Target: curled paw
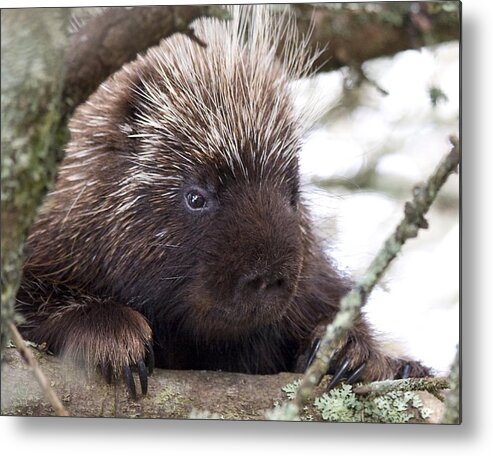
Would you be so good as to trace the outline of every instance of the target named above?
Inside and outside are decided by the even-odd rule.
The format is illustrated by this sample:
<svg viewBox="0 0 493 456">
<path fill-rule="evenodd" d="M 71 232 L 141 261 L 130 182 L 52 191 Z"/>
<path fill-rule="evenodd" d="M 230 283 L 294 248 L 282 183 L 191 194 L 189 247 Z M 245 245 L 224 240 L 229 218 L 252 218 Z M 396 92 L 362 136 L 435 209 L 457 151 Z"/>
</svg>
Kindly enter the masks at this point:
<svg viewBox="0 0 493 456">
<path fill-rule="evenodd" d="M 105 305 L 94 305 L 81 314 L 74 314 L 66 325 L 72 329 L 66 333 L 62 351 L 67 358 L 76 360 L 89 370 L 99 370 L 109 383 L 123 379 L 132 398 L 137 398 L 137 390 L 133 374 L 133 370 L 138 374 L 142 394 L 146 394 L 148 389 L 148 377 L 154 368 L 154 354 L 152 348 L 152 330 L 143 315 L 128 307 L 120 306 L 108 301 Z"/>
<path fill-rule="evenodd" d="M 430 370 L 418 362 L 399 358 L 394 358 L 383 353 L 375 346 L 367 342 L 360 343 L 349 337 L 340 347 L 330 361 L 327 373 L 333 375 L 326 390 L 329 391 L 343 381 L 347 384 L 352 384 L 358 381 L 373 381 L 387 379 L 396 379 L 412 377 L 422 377 L 430 375 Z M 306 369 L 312 363 L 320 346 L 321 342 L 320 338 L 315 338 L 312 342 L 308 356 L 305 356 L 306 362 Z"/>
</svg>

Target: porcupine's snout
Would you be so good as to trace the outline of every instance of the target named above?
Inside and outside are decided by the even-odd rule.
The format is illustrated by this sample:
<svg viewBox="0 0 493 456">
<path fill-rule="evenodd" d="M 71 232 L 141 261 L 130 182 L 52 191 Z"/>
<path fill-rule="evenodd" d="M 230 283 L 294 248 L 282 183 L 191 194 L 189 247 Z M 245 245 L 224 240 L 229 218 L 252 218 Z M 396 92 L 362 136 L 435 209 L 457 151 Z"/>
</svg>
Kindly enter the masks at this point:
<svg viewBox="0 0 493 456">
<path fill-rule="evenodd" d="M 253 192 L 251 186 L 248 192 L 233 191 L 223 196 L 220 213 L 215 220 L 214 231 L 208 239 L 218 240 L 207 245 L 206 259 L 202 264 L 193 299 L 198 321 L 216 328 L 216 333 L 244 333 L 277 321 L 282 317 L 296 290 L 302 261 L 302 250 L 300 222 L 295 208 L 291 206 L 288 198 L 278 190 L 267 191 L 263 189 Z"/>
</svg>

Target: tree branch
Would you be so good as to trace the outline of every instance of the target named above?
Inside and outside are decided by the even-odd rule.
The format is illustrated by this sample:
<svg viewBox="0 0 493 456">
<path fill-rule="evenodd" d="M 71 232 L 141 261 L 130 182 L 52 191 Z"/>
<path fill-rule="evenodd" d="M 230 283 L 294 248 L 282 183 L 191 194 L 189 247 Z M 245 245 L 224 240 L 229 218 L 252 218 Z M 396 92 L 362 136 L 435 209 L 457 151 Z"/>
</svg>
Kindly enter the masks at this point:
<svg viewBox="0 0 493 456">
<path fill-rule="evenodd" d="M 6 324 L 15 320 L 14 302 L 20 280 L 23 255 L 24 240 L 45 194 L 55 179 L 58 163 L 63 155 L 62 150 L 66 131 L 60 115 L 62 86 L 64 70 L 65 47 L 70 9 L 19 9 L 2 11 L 1 20 L 2 69 L 1 76 L 1 170 L 1 214 L 2 218 L 1 231 L 2 338 L 1 347 L 6 343 Z"/>
<path fill-rule="evenodd" d="M 64 86 L 64 98 L 67 103 L 66 115 L 71 113 L 76 106 L 81 103 L 110 75 L 122 67 L 125 63 L 135 59 L 139 52 L 143 52 L 148 48 L 158 44 L 161 39 L 178 32 L 193 36 L 193 32 L 189 27 L 190 23 L 201 16 L 212 16 L 224 19 L 228 17 L 225 10 L 216 5 L 188 6 L 177 6 L 115 7 L 109 8 L 84 23 L 71 38 L 68 55 L 66 76 Z"/>
<path fill-rule="evenodd" d="M 265 414 L 274 404 L 282 402 L 287 396 L 287 387 L 291 387 L 302 378 L 300 374 L 282 373 L 275 375 L 250 375 L 226 372 L 204 371 L 179 371 L 156 369 L 149 379 L 148 395 L 135 400 L 130 397 L 123 383 L 107 385 L 100 375 L 88 375 L 68 362 L 56 357 L 32 350 L 43 371 L 49 379 L 53 389 L 71 416 L 85 417 L 168 418 L 200 418 L 242 420 L 265 420 Z M 1 415 L 40 416 L 51 416 L 55 413 L 52 405 L 44 400 L 43 394 L 18 352 L 8 347 L 5 352 L 1 381 Z M 419 422 L 435 422 L 442 413 L 444 405 L 427 392 L 417 392 L 425 407 L 433 411 L 427 420 L 417 418 Z M 303 412 L 316 422 L 324 419 L 312 402 Z M 322 395 L 330 379 L 327 375 L 315 390 L 318 397 Z M 360 399 L 365 400 L 364 394 Z"/>
<path fill-rule="evenodd" d="M 319 71 L 330 71 L 347 65 L 356 66 L 369 59 L 392 54 L 407 49 L 459 39 L 459 13 L 456 2 L 445 2 L 441 5 L 423 2 L 407 3 L 334 4 L 320 5 L 296 4 L 292 6 L 295 11 L 297 26 L 301 35 L 311 32 L 310 47 L 323 50 L 313 66 Z M 215 5 L 194 6 L 118 7 L 108 8 L 85 23 L 74 35 L 70 43 L 67 76 L 65 82 L 64 97 L 67 102 L 68 114 L 94 91 L 98 85 L 125 63 L 134 59 L 138 53 L 158 44 L 161 39 L 177 32 L 187 34 L 192 39 L 197 40 L 189 24 L 203 15 L 227 19 L 227 11 Z"/>
<path fill-rule="evenodd" d="M 431 377 L 429 378 L 414 378 L 391 380 L 378 381 L 363 385 L 354 387 L 352 391 L 356 394 L 383 394 L 392 391 L 427 391 L 436 396 L 436 393 L 441 390 L 450 388 L 448 378 L 442 377 Z"/>
<path fill-rule="evenodd" d="M 379 57 L 392 55 L 401 51 L 459 39 L 460 33 L 460 6 L 459 2 L 446 1 L 442 2 L 373 2 L 320 4 L 315 6 L 307 4 L 297 4 L 293 6 L 297 13 L 298 30 L 305 33 L 310 27 L 310 22 L 313 17 L 313 31 L 310 42 L 311 46 L 324 49 L 314 65 L 320 71 L 331 71 L 347 65 L 357 67 L 367 60 Z"/>
</svg>

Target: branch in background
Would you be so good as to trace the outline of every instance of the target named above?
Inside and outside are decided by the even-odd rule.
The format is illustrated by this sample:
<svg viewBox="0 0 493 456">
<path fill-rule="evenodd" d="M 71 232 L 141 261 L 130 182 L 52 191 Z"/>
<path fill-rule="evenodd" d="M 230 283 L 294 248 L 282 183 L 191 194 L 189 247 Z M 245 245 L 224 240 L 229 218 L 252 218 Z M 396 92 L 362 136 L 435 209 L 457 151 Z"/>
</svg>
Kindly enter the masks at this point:
<svg viewBox="0 0 493 456">
<path fill-rule="evenodd" d="M 353 76 L 352 79 L 352 83 L 359 87 L 365 82 L 370 86 L 374 88 L 383 96 L 387 96 L 390 94 L 387 90 L 380 86 L 378 82 L 369 77 L 361 64 L 355 66 L 349 67 Z"/>
<path fill-rule="evenodd" d="M 306 4 L 293 5 L 300 34 L 305 34 L 312 29 L 310 47 L 324 50 L 313 66 L 319 71 L 329 71 L 348 65 L 358 67 L 366 60 L 395 53 L 407 49 L 459 39 L 459 12 L 456 2 L 444 2 L 439 6 L 435 3 L 420 2 L 418 10 L 410 3 L 378 3 L 310 5 Z M 160 40 L 176 32 L 184 33 L 195 39 L 189 23 L 201 16 L 210 16 L 225 19 L 229 16 L 224 9 L 214 5 L 194 6 L 123 7 L 109 8 L 85 22 L 73 37 L 70 44 L 67 77 L 65 83 L 64 97 L 70 100 L 68 107 L 69 113 L 95 90 L 101 82 L 127 62 L 133 60 L 138 53 L 158 44 Z"/>
<path fill-rule="evenodd" d="M 136 58 L 137 54 L 143 52 L 148 48 L 158 44 L 160 40 L 177 32 L 184 33 L 193 38 L 193 32 L 189 27 L 190 23 L 201 16 L 212 16 L 224 19 L 228 17 L 225 10 L 216 5 L 174 6 L 124 7 L 114 7 L 106 9 L 86 21 L 72 37 L 69 48 L 67 64 L 67 71 L 64 86 L 64 99 L 68 102 L 66 115 L 70 114 L 77 105 L 85 101 L 88 96 L 110 75 L 119 69 L 126 63 Z"/>
<path fill-rule="evenodd" d="M 450 391 L 446 397 L 445 408 L 441 421 L 442 424 L 460 424 L 461 420 L 461 407 L 460 384 L 460 347 L 457 348 L 456 356 L 451 369 L 450 378 Z"/>
<path fill-rule="evenodd" d="M 295 420 L 304 404 L 328 369 L 329 363 L 334 354 L 341 339 L 352 326 L 354 319 L 358 316 L 370 293 L 388 267 L 391 262 L 401 250 L 403 244 L 409 239 L 417 236 L 419 229 L 429 227 L 424 217 L 440 189 L 450 174 L 456 171 L 460 160 L 459 138 L 451 137 L 452 149 L 442 161 L 425 185 L 416 186 L 413 192 L 413 200 L 405 204 L 404 217 L 394 232 L 387 240 L 368 269 L 365 275 L 346 296 L 341 299 L 340 308 L 332 323 L 328 325 L 316 356 L 315 360 L 307 370 L 293 402 L 285 404 L 282 413 L 277 412 L 278 419 Z"/>
<path fill-rule="evenodd" d="M 310 28 L 310 21 L 313 16 L 313 31 L 310 42 L 313 48 L 317 47 L 325 49 L 314 64 L 318 71 L 331 71 L 347 65 L 357 67 L 367 60 L 384 56 L 389 56 L 401 51 L 459 39 L 460 6 L 458 2 L 446 1 L 442 2 L 386 2 L 334 3 L 316 5 L 302 4 L 292 5 L 297 13 L 298 29 L 304 33 Z"/>
<path fill-rule="evenodd" d="M 438 390 L 448 389 L 450 387 L 448 378 L 442 377 L 429 377 L 427 378 L 414 378 L 391 380 L 378 381 L 363 385 L 353 387 L 353 392 L 356 394 L 384 394 L 391 391 L 427 391 L 439 398 L 440 400 L 444 400 Z"/>
<path fill-rule="evenodd" d="M 18 331 L 14 324 L 10 323 L 9 326 L 10 333 L 18 351 L 27 365 L 29 366 L 43 393 L 52 406 L 57 416 L 70 416 L 51 386 L 47 379 L 41 370 L 38 363 L 33 355 L 32 351 L 27 347 L 26 343 Z"/>
<path fill-rule="evenodd" d="M 382 175 L 377 172 L 377 165 L 382 156 L 386 155 L 389 151 L 383 150 L 380 154 L 369 158 L 367 162 L 351 177 L 341 177 L 337 176 L 321 179 L 315 179 L 310 182 L 325 189 L 343 188 L 353 192 L 363 190 L 385 194 L 393 198 L 397 198 L 406 199 L 412 189 L 413 183 L 409 180 L 403 180 L 402 177 L 389 175 Z M 435 207 L 442 209 L 457 208 L 457 199 L 455 195 L 451 195 L 445 191 L 439 194 L 434 202 Z"/>
</svg>

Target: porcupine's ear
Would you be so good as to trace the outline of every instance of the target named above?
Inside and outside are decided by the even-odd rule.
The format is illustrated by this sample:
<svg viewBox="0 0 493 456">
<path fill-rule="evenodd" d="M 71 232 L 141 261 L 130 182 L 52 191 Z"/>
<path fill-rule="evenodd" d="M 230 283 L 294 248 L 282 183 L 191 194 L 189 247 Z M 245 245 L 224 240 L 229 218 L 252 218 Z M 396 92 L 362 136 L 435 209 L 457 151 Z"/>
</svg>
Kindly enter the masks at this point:
<svg viewBox="0 0 493 456">
<path fill-rule="evenodd" d="M 86 125 L 90 123 L 92 140 L 95 144 L 104 143 L 105 149 L 125 154 L 136 152 L 140 141 L 139 119 L 142 115 L 146 81 L 153 81 L 155 71 L 145 60 L 140 57 L 135 61 L 128 63 L 102 83 L 95 93 L 78 110 L 78 115 Z"/>
<path fill-rule="evenodd" d="M 124 85 L 122 89 L 118 91 L 118 97 L 115 101 L 115 108 L 114 112 L 115 118 L 115 125 L 118 125 L 121 132 L 132 138 L 137 132 L 136 127 L 138 116 L 141 111 L 142 101 L 142 95 L 144 88 L 143 78 L 147 76 L 135 71 L 134 64 L 127 64 L 119 73 L 115 75 L 114 79 L 124 79 L 124 84 L 120 84 L 120 81 L 115 81 L 118 86 Z"/>
<path fill-rule="evenodd" d="M 148 104 L 149 94 L 148 96 L 149 86 L 158 86 L 159 74 L 155 64 L 152 63 L 154 59 L 150 59 L 148 53 L 143 56 L 139 56 L 135 61 L 127 64 L 118 72 L 114 75 L 112 83 L 116 89 L 116 96 L 114 110 L 115 120 L 115 125 L 119 125 L 120 131 L 130 137 L 135 139 L 139 133 L 138 124 L 142 122 L 149 110 Z"/>
<path fill-rule="evenodd" d="M 76 110 L 69 124 L 72 143 L 87 148 L 101 147 L 108 151 L 125 151 L 135 143 L 132 137 L 135 132 L 135 121 L 140 103 L 139 86 L 147 69 L 138 66 L 135 61 L 125 65 L 119 70 L 104 81 L 85 103 L 81 104 Z"/>
</svg>

